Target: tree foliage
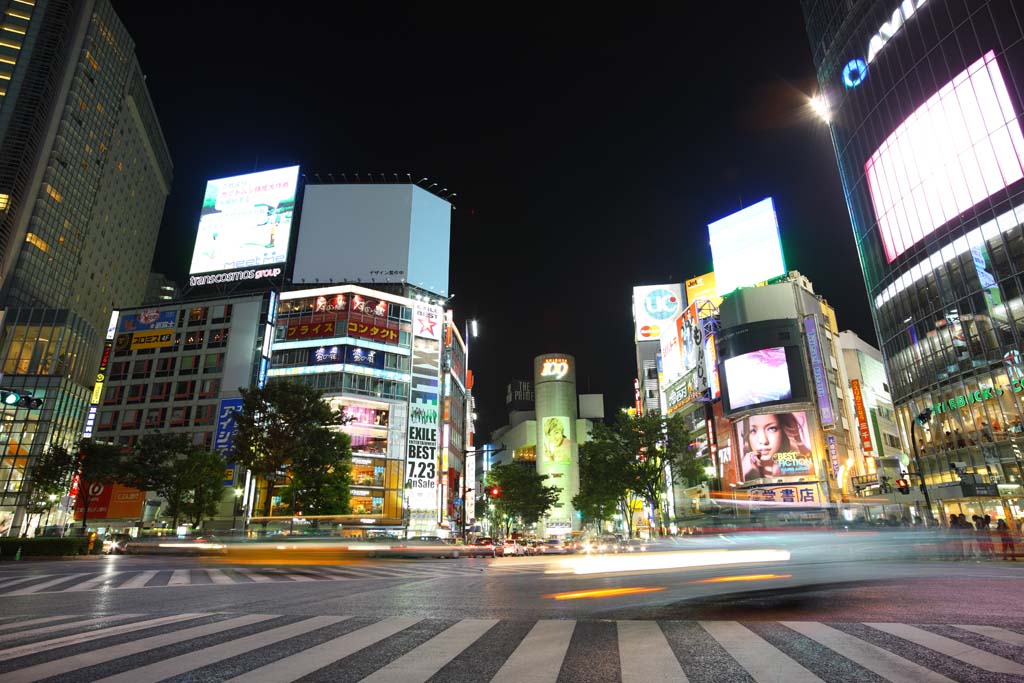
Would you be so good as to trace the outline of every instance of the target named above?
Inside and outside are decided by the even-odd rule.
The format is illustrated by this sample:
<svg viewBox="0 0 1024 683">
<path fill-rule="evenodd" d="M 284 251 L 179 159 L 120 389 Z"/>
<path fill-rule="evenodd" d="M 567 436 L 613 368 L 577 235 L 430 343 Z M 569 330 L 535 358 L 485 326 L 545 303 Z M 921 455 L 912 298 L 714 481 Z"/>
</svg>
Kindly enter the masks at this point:
<svg viewBox="0 0 1024 683">
<path fill-rule="evenodd" d="M 116 482 L 123 482 L 125 478 L 124 468 L 126 460 L 124 450 L 120 447 L 93 441 L 89 439 L 82 439 L 75 455 L 75 470 L 80 474 L 79 496 L 84 498 L 83 505 L 82 530 L 86 529 L 88 521 L 89 489 L 93 484 L 112 485 Z"/>
<path fill-rule="evenodd" d="M 505 537 L 510 534 L 513 522 L 517 519 L 528 526 L 538 523 L 548 511 L 557 504 L 561 489 L 554 486 L 545 486 L 546 477 L 540 474 L 531 466 L 514 463 L 493 466 L 487 475 L 486 488 L 499 487 L 499 496 L 490 498 L 490 503 L 496 508 L 491 513 L 493 521 L 504 528 Z"/>
<path fill-rule="evenodd" d="M 235 414 L 236 426 L 233 460 L 256 475 L 268 479 L 267 494 L 263 503 L 265 515 L 270 515 L 274 484 L 278 473 L 288 471 L 289 489 L 281 499 L 290 507 L 294 493 L 296 510 L 305 509 L 321 514 L 348 511 L 347 491 L 350 474 L 351 443 L 349 437 L 336 428 L 344 423 L 343 415 L 334 411 L 325 403 L 321 392 L 301 382 L 283 379 L 272 379 L 261 388 L 240 389 L 243 400 L 242 409 Z"/>
</svg>

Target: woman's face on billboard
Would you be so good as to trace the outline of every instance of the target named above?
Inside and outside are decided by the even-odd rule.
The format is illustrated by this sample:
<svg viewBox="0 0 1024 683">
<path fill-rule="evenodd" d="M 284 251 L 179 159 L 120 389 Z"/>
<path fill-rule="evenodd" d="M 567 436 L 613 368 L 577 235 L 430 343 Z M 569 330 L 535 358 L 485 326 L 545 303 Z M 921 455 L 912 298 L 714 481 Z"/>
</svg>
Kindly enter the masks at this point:
<svg viewBox="0 0 1024 683">
<path fill-rule="evenodd" d="M 773 414 L 753 416 L 749 418 L 748 442 L 751 450 L 755 452 L 759 460 L 763 463 L 770 463 L 773 455 L 779 451 L 782 443 L 782 429 L 777 416 Z"/>
</svg>

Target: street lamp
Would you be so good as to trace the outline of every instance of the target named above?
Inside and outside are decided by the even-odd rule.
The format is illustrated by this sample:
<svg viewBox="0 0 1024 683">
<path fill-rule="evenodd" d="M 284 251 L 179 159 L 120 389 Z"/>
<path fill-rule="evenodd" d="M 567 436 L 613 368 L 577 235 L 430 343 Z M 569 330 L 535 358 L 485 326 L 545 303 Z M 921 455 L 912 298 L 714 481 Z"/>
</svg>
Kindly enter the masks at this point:
<svg viewBox="0 0 1024 683">
<path fill-rule="evenodd" d="M 827 124 L 831 122 L 832 116 L 829 104 L 827 99 L 821 93 L 810 98 L 808 104 L 814 114 Z"/>
<path fill-rule="evenodd" d="M 233 514 L 232 529 L 233 534 L 237 524 L 237 516 L 239 509 L 239 504 L 241 497 L 243 494 L 243 488 L 234 488 Z"/>
<path fill-rule="evenodd" d="M 925 514 L 926 520 L 933 521 L 930 496 L 925 481 L 923 468 L 920 457 L 919 450 L 916 438 L 916 427 L 919 423 L 922 427 L 931 420 L 932 412 L 931 408 L 927 408 L 911 420 L 911 439 L 918 476 L 920 480 L 920 489 L 924 495 L 926 511 Z"/>
</svg>

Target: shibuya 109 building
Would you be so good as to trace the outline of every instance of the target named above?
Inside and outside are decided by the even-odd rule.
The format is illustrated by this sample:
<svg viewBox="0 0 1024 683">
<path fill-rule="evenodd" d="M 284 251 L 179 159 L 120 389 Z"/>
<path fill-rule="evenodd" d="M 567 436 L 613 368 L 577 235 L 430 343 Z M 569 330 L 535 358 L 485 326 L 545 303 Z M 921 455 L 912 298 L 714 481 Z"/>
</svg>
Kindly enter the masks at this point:
<svg viewBox="0 0 1024 683">
<path fill-rule="evenodd" d="M 1024 144 L 1021 117 L 1024 106 L 1024 5 L 1003 0 L 802 0 L 806 26 L 868 294 L 903 436 L 917 449 L 933 515 L 945 522 L 950 514 L 988 514 L 995 518 L 1020 518 L 1024 404 L 1022 347 L 1024 335 Z M 910 464 L 911 483 L 918 488 L 917 466 Z"/>
</svg>

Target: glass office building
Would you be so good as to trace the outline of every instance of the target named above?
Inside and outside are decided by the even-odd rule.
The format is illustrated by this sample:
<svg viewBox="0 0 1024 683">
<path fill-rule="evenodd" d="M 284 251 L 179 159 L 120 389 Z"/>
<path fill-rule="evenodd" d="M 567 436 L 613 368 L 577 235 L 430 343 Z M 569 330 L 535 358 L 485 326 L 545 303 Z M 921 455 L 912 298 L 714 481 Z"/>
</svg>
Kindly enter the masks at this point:
<svg viewBox="0 0 1024 683">
<path fill-rule="evenodd" d="M 877 333 L 889 375 L 899 423 L 909 443 L 912 418 L 929 407 L 934 412 L 925 429 L 915 429 L 933 508 L 944 521 L 949 513 L 990 514 L 993 518 L 1020 517 L 1024 359 L 1024 136 L 1021 118 L 1024 102 L 1024 7 L 1004 0 L 804 0 L 803 7 L 822 96 L 829 106 L 831 132 Z"/>
</svg>

